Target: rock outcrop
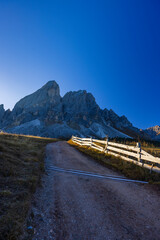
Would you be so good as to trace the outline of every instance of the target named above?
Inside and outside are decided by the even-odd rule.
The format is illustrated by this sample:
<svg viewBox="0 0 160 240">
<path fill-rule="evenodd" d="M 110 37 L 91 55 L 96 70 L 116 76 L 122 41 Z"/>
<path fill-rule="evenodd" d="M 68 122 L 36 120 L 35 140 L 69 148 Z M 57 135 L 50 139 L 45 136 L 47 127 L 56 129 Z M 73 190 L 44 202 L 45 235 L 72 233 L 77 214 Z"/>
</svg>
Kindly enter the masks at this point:
<svg viewBox="0 0 160 240">
<path fill-rule="evenodd" d="M 145 130 L 143 131 L 150 136 L 152 140 L 159 141 L 160 141 L 160 126 L 156 125 L 156 126 L 148 128 Z"/>
<path fill-rule="evenodd" d="M 1 122 L 5 112 L 4 107 L 4 105 L 2 103 L 0 106 L 0 122 Z"/>
<path fill-rule="evenodd" d="M 84 136 L 91 136 L 100 138 L 104 138 L 107 134 L 110 137 L 127 137 L 132 136 L 132 133 L 141 134 L 140 130 L 132 126 L 132 125 L 125 116 L 119 117 L 113 110 L 101 109 L 97 104 L 92 94 L 82 90 L 66 93 L 63 98 L 60 95 L 60 90 L 58 84 L 54 81 L 50 81 L 36 92 L 23 98 L 17 103 L 12 111 L 8 110 L 6 112 L 1 104 L 0 107 L 0 128 L 6 131 L 14 133 L 19 133 L 36 135 L 50 137 L 69 138 L 73 135 Z"/>
</svg>

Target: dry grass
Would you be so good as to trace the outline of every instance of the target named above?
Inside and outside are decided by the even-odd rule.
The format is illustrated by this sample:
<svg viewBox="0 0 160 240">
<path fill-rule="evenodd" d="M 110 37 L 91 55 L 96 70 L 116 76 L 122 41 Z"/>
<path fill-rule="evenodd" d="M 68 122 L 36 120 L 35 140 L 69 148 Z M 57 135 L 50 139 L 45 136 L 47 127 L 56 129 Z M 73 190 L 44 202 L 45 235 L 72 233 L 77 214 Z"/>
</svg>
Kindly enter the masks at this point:
<svg viewBox="0 0 160 240">
<path fill-rule="evenodd" d="M 152 155 L 156 157 L 159 157 L 160 159 L 160 148 L 156 148 L 152 147 L 153 148 L 149 147 L 143 147 L 142 145 L 142 149 Z"/>
<path fill-rule="evenodd" d="M 23 232 L 22 227 L 24 224 L 30 205 L 32 195 L 35 191 L 37 186 L 40 182 L 41 175 L 44 170 L 44 150 L 47 143 L 55 141 L 54 139 L 50 139 L 30 136 L 17 135 L 11 134 L 5 134 L 1 133 L 0 136 L 0 240 L 14 240 L 19 239 L 19 237 Z"/>
<path fill-rule="evenodd" d="M 137 180 L 148 181 L 151 183 L 158 184 L 160 183 L 160 174 L 154 172 L 150 173 L 151 172 L 147 169 L 141 167 L 130 162 L 128 162 L 119 158 L 109 154 L 105 154 L 99 151 L 90 148 L 85 146 L 81 146 L 75 143 L 71 140 L 69 140 L 68 143 L 73 146 L 77 148 L 80 151 L 90 156 L 97 161 L 105 166 L 106 166 L 109 168 L 115 169 L 124 174 L 126 177 Z"/>
<path fill-rule="evenodd" d="M 119 138 L 113 138 L 115 139 L 111 139 L 111 141 L 118 143 L 129 145 L 136 146 L 137 142 L 139 141 L 141 143 L 141 147 L 142 149 L 156 157 L 160 157 L 160 142 L 156 141 L 152 141 L 142 140 L 138 139 L 140 140 L 129 139 Z"/>
</svg>

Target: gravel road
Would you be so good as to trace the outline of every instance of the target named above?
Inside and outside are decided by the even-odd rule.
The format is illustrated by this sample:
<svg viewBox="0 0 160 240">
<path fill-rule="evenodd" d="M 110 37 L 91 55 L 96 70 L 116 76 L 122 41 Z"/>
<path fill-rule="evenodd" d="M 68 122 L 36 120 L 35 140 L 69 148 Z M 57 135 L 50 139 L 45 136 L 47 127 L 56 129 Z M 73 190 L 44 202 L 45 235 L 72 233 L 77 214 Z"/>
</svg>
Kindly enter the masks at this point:
<svg viewBox="0 0 160 240">
<path fill-rule="evenodd" d="M 158 193 L 152 190 L 150 186 L 142 184 L 123 182 L 105 179 L 100 179 L 92 177 L 80 175 L 75 175 L 68 173 L 52 171 L 51 167 L 54 166 L 65 169 L 73 169 L 91 172 L 101 174 L 105 174 L 124 177 L 114 171 L 104 167 L 89 157 L 83 154 L 65 142 L 58 142 L 47 145 L 46 150 L 46 172 L 42 180 L 42 186 L 36 192 L 33 200 L 32 209 L 34 217 L 34 233 L 33 240 L 53 239 L 60 240 L 104 240 L 144 240 L 156 240 L 160 239 L 160 197 Z"/>
</svg>

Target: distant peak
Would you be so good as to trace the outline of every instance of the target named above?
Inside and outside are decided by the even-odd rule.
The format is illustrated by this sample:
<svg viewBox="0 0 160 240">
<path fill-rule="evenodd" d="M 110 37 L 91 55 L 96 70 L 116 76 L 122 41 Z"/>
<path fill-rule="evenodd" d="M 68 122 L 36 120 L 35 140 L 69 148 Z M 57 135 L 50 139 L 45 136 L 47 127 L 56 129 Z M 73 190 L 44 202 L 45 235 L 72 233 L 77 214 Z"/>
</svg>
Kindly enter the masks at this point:
<svg viewBox="0 0 160 240">
<path fill-rule="evenodd" d="M 59 87 L 59 86 L 55 80 L 51 80 L 47 82 L 43 87 Z"/>
<path fill-rule="evenodd" d="M 1 110 L 4 109 L 4 104 L 0 104 L 0 108 Z"/>
<path fill-rule="evenodd" d="M 85 90 L 79 90 L 77 91 L 70 91 L 65 94 L 86 94 L 88 92 Z"/>
<path fill-rule="evenodd" d="M 86 94 L 88 92 L 85 90 L 78 90 L 80 91 L 76 91 L 81 94 Z"/>
<path fill-rule="evenodd" d="M 158 125 L 155 126 L 147 128 L 147 130 L 153 130 L 160 129 L 160 126 Z"/>
<path fill-rule="evenodd" d="M 56 84 L 58 83 L 54 80 L 50 80 L 45 84 L 49 84 L 56 83 Z"/>
</svg>

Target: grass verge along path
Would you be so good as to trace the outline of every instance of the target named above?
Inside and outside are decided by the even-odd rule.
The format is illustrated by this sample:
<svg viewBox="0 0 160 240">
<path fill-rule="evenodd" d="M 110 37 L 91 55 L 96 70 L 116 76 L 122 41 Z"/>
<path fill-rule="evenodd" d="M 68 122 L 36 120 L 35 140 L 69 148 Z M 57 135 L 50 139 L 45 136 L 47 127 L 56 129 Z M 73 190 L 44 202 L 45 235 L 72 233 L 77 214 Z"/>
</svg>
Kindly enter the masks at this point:
<svg viewBox="0 0 160 240">
<path fill-rule="evenodd" d="M 44 170 L 44 155 L 46 143 L 47 144 L 51 142 L 56 141 L 56 139 L 50 139 L 38 137 L 18 135 L 14 134 L 6 134 L 2 133 L 4 134 L 0 134 L 0 240 L 7 240 L 11 239 L 14 240 L 19 239 L 19 237 L 24 231 L 22 228 L 24 224 L 30 205 L 32 195 L 35 191 L 37 186 L 40 182 L 41 175 Z"/>
<path fill-rule="evenodd" d="M 143 181 L 145 181 L 158 185 L 158 189 L 160 185 L 160 174 L 154 172 L 150 172 L 150 170 L 143 168 L 132 163 L 124 160 L 119 157 L 119 158 L 114 156 L 110 154 L 105 154 L 101 152 L 86 146 L 81 146 L 75 143 L 71 140 L 69 140 L 68 143 L 73 146 L 77 148 L 80 151 L 90 156 L 97 161 L 102 164 L 108 167 L 109 168 L 113 168 L 117 170 L 123 174 L 127 177 L 133 179 Z"/>
</svg>

